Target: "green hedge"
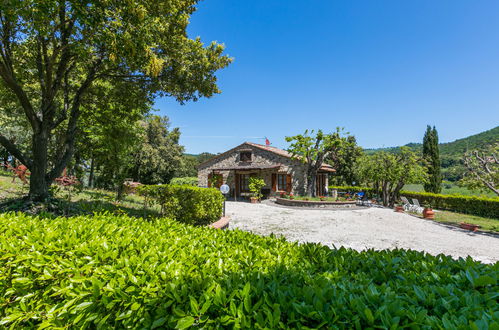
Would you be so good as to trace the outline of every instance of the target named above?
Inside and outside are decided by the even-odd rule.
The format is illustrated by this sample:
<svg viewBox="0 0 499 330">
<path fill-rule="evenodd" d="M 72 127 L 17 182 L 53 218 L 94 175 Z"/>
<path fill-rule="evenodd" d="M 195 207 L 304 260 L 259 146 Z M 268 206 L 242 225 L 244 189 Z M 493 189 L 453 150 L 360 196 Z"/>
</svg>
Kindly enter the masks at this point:
<svg viewBox="0 0 499 330">
<path fill-rule="evenodd" d="M 218 189 L 210 188 L 202 188 L 183 185 L 145 185 L 138 188 L 139 194 L 145 197 L 147 203 L 154 203 L 160 205 L 162 214 L 183 223 L 197 225 L 206 225 L 219 220 L 222 215 L 224 198 Z"/>
<path fill-rule="evenodd" d="M 410 198 L 416 198 L 422 204 L 429 203 L 433 208 L 437 209 L 446 210 L 492 218 L 499 218 L 499 199 L 481 197 L 458 195 L 448 195 L 419 192 L 401 191 L 401 195 Z"/>
<path fill-rule="evenodd" d="M 329 186 L 328 188 L 330 193 L 333 190 L 337 190 L 343 192 L 355 192 L 353 193 L 361 192 L 365 192 L 370 198 L 375 190 L 372 188 L 356 186 Z"/>
<path fill-rule="evenodd" d="M 170 184 L 179 185 L 183 185 L 198 186 L 198 178 L 196 177 L 177 177 L 179 178 L 175 178 L 171 179 Z"/>
<path fill-rule="evenodd" d="M 101 215 L 84 217 L 44 219 L 17 214 L 0 214 L 0 328 L 130 328 L 134 329 L 173 328 L 274 328 L 461 328 L 492 329 L 499 327 L 499 307 L 497 300 L 498 265 L 487 265 L 468 259 L 455 260 L 444 255 L 432 256 L 415 251 L 395 250 L 357 252 L 343 248 L 336 250 L 317 244 L 303 244 L 288 242 L 281 238 L 259 236 L 240 231 L 222 231 L 204 227 L 189 226 L 167 219 L 147 221 L 135 218 Z"/>
</svg>

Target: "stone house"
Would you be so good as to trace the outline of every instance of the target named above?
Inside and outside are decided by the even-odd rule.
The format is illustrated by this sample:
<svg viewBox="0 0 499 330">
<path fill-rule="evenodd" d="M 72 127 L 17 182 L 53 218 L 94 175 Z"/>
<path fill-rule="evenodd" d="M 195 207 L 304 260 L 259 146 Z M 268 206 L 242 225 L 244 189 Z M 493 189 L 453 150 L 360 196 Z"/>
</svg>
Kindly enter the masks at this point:
<svg viewBox="0 0 499 330">
<path fill-rule="evenodd" d="M 230 197 L 246 197 L 250 195 L 249 188 L 249 177 L 256 176 L 263 178 L 266 184 L 262 191 L 265 196 L 276 195 L 282 192 L 292 193 L 296 195 L 304 195 L 306 188 L 306 165 L 297 159 L 293 159 L 291 154 L 285 150 L 270 146 L 246 142 L 238 146 L 216 156 L 198 166 L 198 185 L 202 187 L 208 187 L 213 184 L 218 187 L 225 183 L 230 186 Z M 324 164 L 319 170 L 316 181 L 316 195 L 325 195 L 328 184 L 328 174 L 335 171 L 330 165 Z"/>
</svg>

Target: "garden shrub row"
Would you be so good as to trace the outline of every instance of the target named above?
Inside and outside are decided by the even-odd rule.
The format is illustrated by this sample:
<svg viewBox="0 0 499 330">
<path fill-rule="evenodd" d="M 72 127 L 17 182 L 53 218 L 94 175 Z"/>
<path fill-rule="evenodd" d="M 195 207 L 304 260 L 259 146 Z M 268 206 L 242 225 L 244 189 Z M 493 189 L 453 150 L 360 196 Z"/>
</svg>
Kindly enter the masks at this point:
<svg viewBox="0 0 499 330">
<path fill-rule="evenodd" d="M 165 185 L 143 185 L 138 188 L 138 194 L 144 196 L 147 204 L 152 203 L 161 206 L 161 213 L 165 216 L 169 217 L 183 223 L 195 225 L 206 225 L 219 220 L 222 215 L 224 198 L 218 189 L 212 188 L 203 188 L 184 185 L 174 185 L 169 184 Z"/>
<path fill-rule="evenodd" d="M 337 190 L 341 192 L 350 192 L 355 193 L 360 192 L 364 192 L 370 197 L 373 195 L 374 191 L 374 189 L 372 188 L 356 186 L 329 186 L 328 188 L 330 193 L 333 190 Z"/>
<path fill-rule="evenodd" d="M 183 185 L 198 186 L 198 178 L 196 177 L 178 177 L 176 178 L 172 178 L 170 182 L 170 184 L 179 185 Z"/>
<path fill-rule="evenodd" d="M 486 217 L 495 218 L 499 218 L 499 198 L 491 198 L 460 195 L 449 195 L 421 192 L 401 191 L 400 195 L 410 198 L 416 198 L 422 204 L 429 204 L 436 209 L 446 210 Z M 330 186 L 329 191 L 335 189 L 339 191 L 350 192 L 365 192 L 370 197 L 375 193 L 373 188 L 354 186 Z"/>
<path fill-rule="evenodd" d="M 447 195 L 422 192 L 401 191 L 401 195 L 410 198 L 416 198 L 422 204 L 430 204 L 432 208 L 444 210 L 454 211 L 456 212 L 492 218 L 499 218 L 499 198 L 492 198 L 458 195 Z"/>
<path fill-rule="evenodd" d="M 417 251 L 393 250 L 356 252 L 350 249 L 333 249 L 317 244 L 297 244 L 280 238 L 259 236 L 240 231 L 221 231 L 203 227 L 188 226 L 168 219 L 145 220 L 123 216 L 102 215 L 46 219 L 11 213 L 0 216 L 0 328 L 125 328 L 140 329 L 197 327 L 209 329 L 222 328 L 399 328 L 497 329 L 499 317 L 497 284 L 499 264 L 487 265 L 468 259 L 455 260 L 444 255 L 432 256 Z"/>
</svg>

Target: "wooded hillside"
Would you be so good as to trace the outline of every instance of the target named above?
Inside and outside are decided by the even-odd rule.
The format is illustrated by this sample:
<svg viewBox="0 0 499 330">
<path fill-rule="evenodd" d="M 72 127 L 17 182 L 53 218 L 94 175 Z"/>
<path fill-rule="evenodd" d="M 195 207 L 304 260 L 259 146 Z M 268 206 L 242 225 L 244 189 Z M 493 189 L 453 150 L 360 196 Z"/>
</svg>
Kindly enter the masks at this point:
<svg viewBox="0 0 499 330">
<path fill-rule="evenodd" d="M 464 170 L 464 167 L 462 161 L 463 154 L 468 150 L 472 150 L 476 149 L 480 150 L 485 149 L 492 145 L 492 144 L 499 143 L 499 126 L 498 126 L 489 130 L 451 142 L 439 144 L 441 160 L 442 162 L 442 172 L 444 180 L 455 181 L 459 180 Z M 393 152 L 397 151 L 399 147 L 387 147 L 389 148 L 365 149 L 366 154 L 373 154 L 382 151 Z M 405 145 L 418 153 L 422 152 L 422 143 L 410 143 Z"/>
</svg>

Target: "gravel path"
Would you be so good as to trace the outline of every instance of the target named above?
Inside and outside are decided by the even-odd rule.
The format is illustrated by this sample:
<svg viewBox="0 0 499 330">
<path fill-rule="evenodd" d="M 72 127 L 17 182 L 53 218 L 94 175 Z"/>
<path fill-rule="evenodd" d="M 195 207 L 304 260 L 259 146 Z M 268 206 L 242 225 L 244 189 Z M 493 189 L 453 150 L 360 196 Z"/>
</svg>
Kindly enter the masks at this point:
<svg viewBox="0 0 499 330">
<path fill-rule="evenodd" d="M 352 248 L 359 251 L 372 248 L 377 250 L 399 248 L 410 249 L 427 252 L 434 255 L 441 253 L 455 257 L 465 257 L 470 256 L 477 260 L 487 263 L 494 263 L 499 261 L 499 236 L 476 233 L 418 218 L 388 209 L 376 208 L 365 208 L 354 210 L 341 210 L 284 208 L 271 203 L 253 204 L 241 202 L 227 202 L 227 215 L 231 217 L 230 228 L 235 228 L 263 235 L 275 234 L 284 236 L 289 240 L 303 242 L 316 242 L 331 246 Z"/>
</svg>

